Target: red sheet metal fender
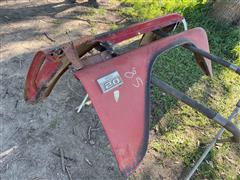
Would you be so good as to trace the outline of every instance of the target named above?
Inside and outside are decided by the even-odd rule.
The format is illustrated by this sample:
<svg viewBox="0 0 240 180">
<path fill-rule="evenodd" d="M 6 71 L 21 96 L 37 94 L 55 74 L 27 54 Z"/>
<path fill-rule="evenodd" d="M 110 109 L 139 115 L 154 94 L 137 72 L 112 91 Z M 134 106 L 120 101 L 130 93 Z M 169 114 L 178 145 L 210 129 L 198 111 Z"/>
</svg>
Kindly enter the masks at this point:
<svg viewBox="0 0 240 180">
<path fill-rule="evenodd" d="M 149 133 L 149 115 L 150 111 L 149 102 L 149 86 L 152 66 L 158 55 L 165 51 L 178 46 L 186 44 L 191 44 L 206 51 L 209 51 L 208 41 L 206 33 L 203 28 L 195 28 L 190 30 L 156 41 L 148 45 L 139 48 L 105 62 L 101 63 L 82 69 L 75 73 L 76 78 L 80 80 L 84 86 L 91 99 L 109 140 L 119 166 L 121 172 L 127 176 L 134 170 L 143 158 L 147 149 Z M 97 81 L 100 78 L 112 73 L 119 73 L 122 83 L 123 84 L 105 93 L 103 93 Z M 194 56 L 201 62 L 206 62 L 208 70 L 211 70 L 211 62 L 207 59 L 205 59 L 199 55 Z"/>
<path fill-rule="evenodd" d="M 146 21 L 142 23 L 132 24 L 134 25 L 129 26 L 126 28 L 121 29 L 108 33 L 104 33 L 97 36 L 98 41 L 103 42 L 107 41 L 113 44 L 115 44 L 131 38 L 140 34 L 144 34 L 155 30 L 173 25 L 177 24 L 175 23 L 179 23 L 185 18 L 177 13 L 173 13 L 165 16 Z"/>
<path fill-rule="evenodd" d="M 93 48 L 94 48 L 97 43 L 102 43 L 106 42 L 112 44 L 118 43 L 122 41 L 133 37 L 137 35 L 147 33 L 159 29 L 167 27 L 172 26 L 181 22 L 184 18 L 180 15 L 176 13 L 175 13 L 141 23 L 135 24 L 125 28 L 112 32 L 100 34 L 95 37 L 88 36 L 84 36 L 69 43 L 66 43 L 54 48 L 38 51 L 35 56 L 29 68 L 25 84 L 25 100 L 31 103 L 35 103 L 43 99 L 49 95 L 51 91 L 55 84 L 61 76 L 68 68 L 71 63 L 77 66 L 81 66 L 81 62 L 80 58 L 87 52 Z M 60 51 L 63 49 L 63 52 Z"/>
</svg>

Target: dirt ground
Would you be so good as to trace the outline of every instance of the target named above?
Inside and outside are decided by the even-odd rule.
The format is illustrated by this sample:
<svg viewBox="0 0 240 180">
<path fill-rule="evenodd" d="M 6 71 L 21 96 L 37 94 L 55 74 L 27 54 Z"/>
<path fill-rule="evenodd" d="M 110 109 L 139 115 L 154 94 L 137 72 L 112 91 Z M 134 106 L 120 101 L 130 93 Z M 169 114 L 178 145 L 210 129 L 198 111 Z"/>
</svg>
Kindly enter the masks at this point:
<svg viewBox="0 0 240 180">
<path fill-rule="evenodd" d="M 75 79 L 70 71 L 65 73 L 50 95 L 43 103 L 39 103 L 35 105 L 30 105 L 25 102 L 23 98 L 23 92 L 25 76 L 34 54 L 37 50 L 68 41 L 82 35 L 104 32 L 111 28 L 109 24 L 96 22 L 90 23 L 87 21 L 81 20 L 82 16 L 86 17 L 93 8 L 86 6 L 86 1 L 79 1 L 75 5 L 67 3 L 61 0 L 49 0 L 31 1 L 27 0 L 13 1 L 9 1 L 1 0 L 0 5 L 0 81 L 0 153 L 6 152 L 6 154 L 0 157 L 0 180 L 53 180 L 68 179 L 67 173 L 62 171 L 59 153 L 59 148 L 63 149 L 66 158 L 65 161 L 73 180 L 80 179 L 124 179 L 120 173 L 108 142 L 97 116 L 92 106 L 88 106 L 83 109 L 81 113 L 77 113 L 75 108 L 79 105 L 85 94 L 84 90 L 79 81 Z M 178 179 L 182 171 L 182 167 L 181 163 L 172 161 L 168 159 L 163 161 L 159 154 L 155 153 L 150 149 L 138 169 L 129 179 Z M 93 16 L 93 19 L 105 22 L 115 22 L 122 19 L 113 11 L 107 9 L 107 12 Z M 111 8 L 106 0 L 99 3 L 102 7 Z M 91 134 L 91 141 L 87 141 L 89 127 L 94 128 Z M 47 33 L 56 42 L 51 42 L 43 33 Z"/>
</svg>

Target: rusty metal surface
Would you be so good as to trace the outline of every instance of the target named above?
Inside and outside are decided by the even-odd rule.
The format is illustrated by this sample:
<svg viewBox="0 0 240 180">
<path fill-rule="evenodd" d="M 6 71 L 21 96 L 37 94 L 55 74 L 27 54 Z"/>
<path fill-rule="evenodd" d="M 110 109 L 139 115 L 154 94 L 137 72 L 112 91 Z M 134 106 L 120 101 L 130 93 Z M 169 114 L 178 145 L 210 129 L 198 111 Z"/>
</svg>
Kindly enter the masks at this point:
<svg viewBox="0 0 240 180">
<path fill-rule="evenodd" d="M 133 25 L 129 27 L 111 33 L 103 34 L 96 36 L 84 36 L 71 42 L 66 43 L 59 46 L 53 49 L 49 49 L 42 51 L 37 52 L 31 64 L 28 72 L 26 81 L 25 86 L 25 100 L 31 103 L 35 103 L 47 97 L 50 93 L 56 83 L 63 73 L 68 69 L 69 65 L 71 65 L 76 69 L 80 69 L 85 66 L 100 62 L 110 58 L 111 53 L 108 53 L 109 47 L 106 47 L 106 45 L 110 46 L 115 43 L 118 43 L 122 41 L 133 37 L 142 33 L 143 34 L 161 28 L 177 24 L 184 18 L 177 13 L 157 18 L 153 20 Z M 102 53 L 96 54 L 87 58 L 80 58 L 88 52 L 94 48 L 100 48 L 107 51 L 106 53 Z"/>
</svg>

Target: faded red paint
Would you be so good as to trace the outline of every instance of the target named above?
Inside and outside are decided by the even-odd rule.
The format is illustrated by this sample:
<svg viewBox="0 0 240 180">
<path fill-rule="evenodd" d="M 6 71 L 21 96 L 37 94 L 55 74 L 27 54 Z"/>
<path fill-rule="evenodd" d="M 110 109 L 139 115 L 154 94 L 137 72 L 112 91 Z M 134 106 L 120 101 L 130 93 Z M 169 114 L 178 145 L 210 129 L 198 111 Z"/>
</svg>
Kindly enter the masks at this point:
<svg viewBox="0 0 240 180">
<path fill-rule="evenodd" d="M 175 24 L 177 22 L 181 22 L 184 18 L 180 15 L 176 13 L 174 13 L 168 15 L 151 20 L 129 26 L 126 28 L 122 30 L 116 31 L 117 32 L 107 34 L 107 36 L 105 36 L 101 37 L 101 35 L 99 36 L 98 41 L 105 42 L 109 42 L 114 43 L 112 44 L 118 43 L 127 39 L 129 39 L 140 34 L 142 34 L 153 31 L 160 28 L 167 27 L 167 26 Z"/>
<path fill-rule="evenodd" d="M 121 171 L 127 175 L 129 175 L 136 167 L 143 157 L 147 148 L 149 115 L 149 104 L 147 104 L 149 97 L 148 93 L 149 73 L 153 59 L 159 52 L 173 47 L 185 44 L 193 44 L 197 47 L 209 52 L 207 36 L 205 32 L 202 28 L 196 28 L 191 30 L 159 40 L 150 44 L 114 58 L 108 61 L 87 67 L 75 73 L 75 76 L 81 81 L 90 97 L 93 104 L 103 126 L 111 145 Z M 120 75 L 123 81 L 123 85 L 103 94 L 96 80 L 114 71 L 117 71 Z M 119 101 L 116 103 L 113 92 L 117 89 L 120 93 Z M 133 72 L 133 68 L 137 73 L 131 78 L 126 77 L 127 73 Z M 143 84 L 138 87 L 134 87 L 137 83 L 137 78 L 142 80 Z M 205 59 L 206 63 L 210 61 Z"/>
<path fill-rule="evenodd" d="M 84 64 L 92 64 L 92 62 L 85 62 L 91 60 L 91 58 L 87 59 L 80 59 L 83 55 L 94 47 L 99 42 L 118 43 L 122 41 L 133 37 L 139 34 L 143 34 L 148 32 L 181 22 L 183 18 L 181 15 L 175 13 L 166 16 L 157 18 L 153 20 L 133 25 L 114 32 L 109 33 L 101 34 L 96 37 L 88 36 L 84 36 L 69 43 L 62 44 L 54 49 L 63 49 L 64 53 L 60 55 L 53 54 L 52 56 L 53 48 L 42 51 L 37 52 L 29 69 L 25 85 L 25 100 L 31 103 L 35 103 L 39 100 L 43 100 L 51 91 L 57 81 L 60 77 L 66 70 L 70 64 L 71 64 L 77 68 L 83 68 Z M 58 76 L 53 76 L 56 74 L 61 74 Z M 67 64 L 66 59 L 68 62 Z"/>
</svg>

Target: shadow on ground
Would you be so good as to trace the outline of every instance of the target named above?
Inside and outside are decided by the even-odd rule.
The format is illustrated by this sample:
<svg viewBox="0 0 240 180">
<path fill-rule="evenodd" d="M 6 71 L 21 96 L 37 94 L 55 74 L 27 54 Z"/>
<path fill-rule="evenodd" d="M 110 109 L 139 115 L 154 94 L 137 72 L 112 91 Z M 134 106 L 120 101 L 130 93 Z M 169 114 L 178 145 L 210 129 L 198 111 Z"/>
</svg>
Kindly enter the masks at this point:
<svg viewBox="0 0 240 180">
<path fill-rule="evenodd" d="M 13 5 L 9 7 L 3 7 L 5 6 L 0 7 L 0 15 L 2 18 L 0 19 L 0 23 L 9 22 L 14 23 L 29 20 L 37 17 L 46 16 L 54 18 L 56 15 L 62 12 L 72 8 L 78 6 L 92 7 L 90 3 L 84 2 L 86 3 L 71 3 L 68 1 L 61 1 L 63 2 L 52 3 L 42 4 L 31 6 L 29 6 L 29 3 L 25 3 L 25 6 L 23 3 L 22 7 L 17 7 L 17 8 Z M 83 14 L 80 15 L 84 15 L 84 11 Z"/>
</svg>

